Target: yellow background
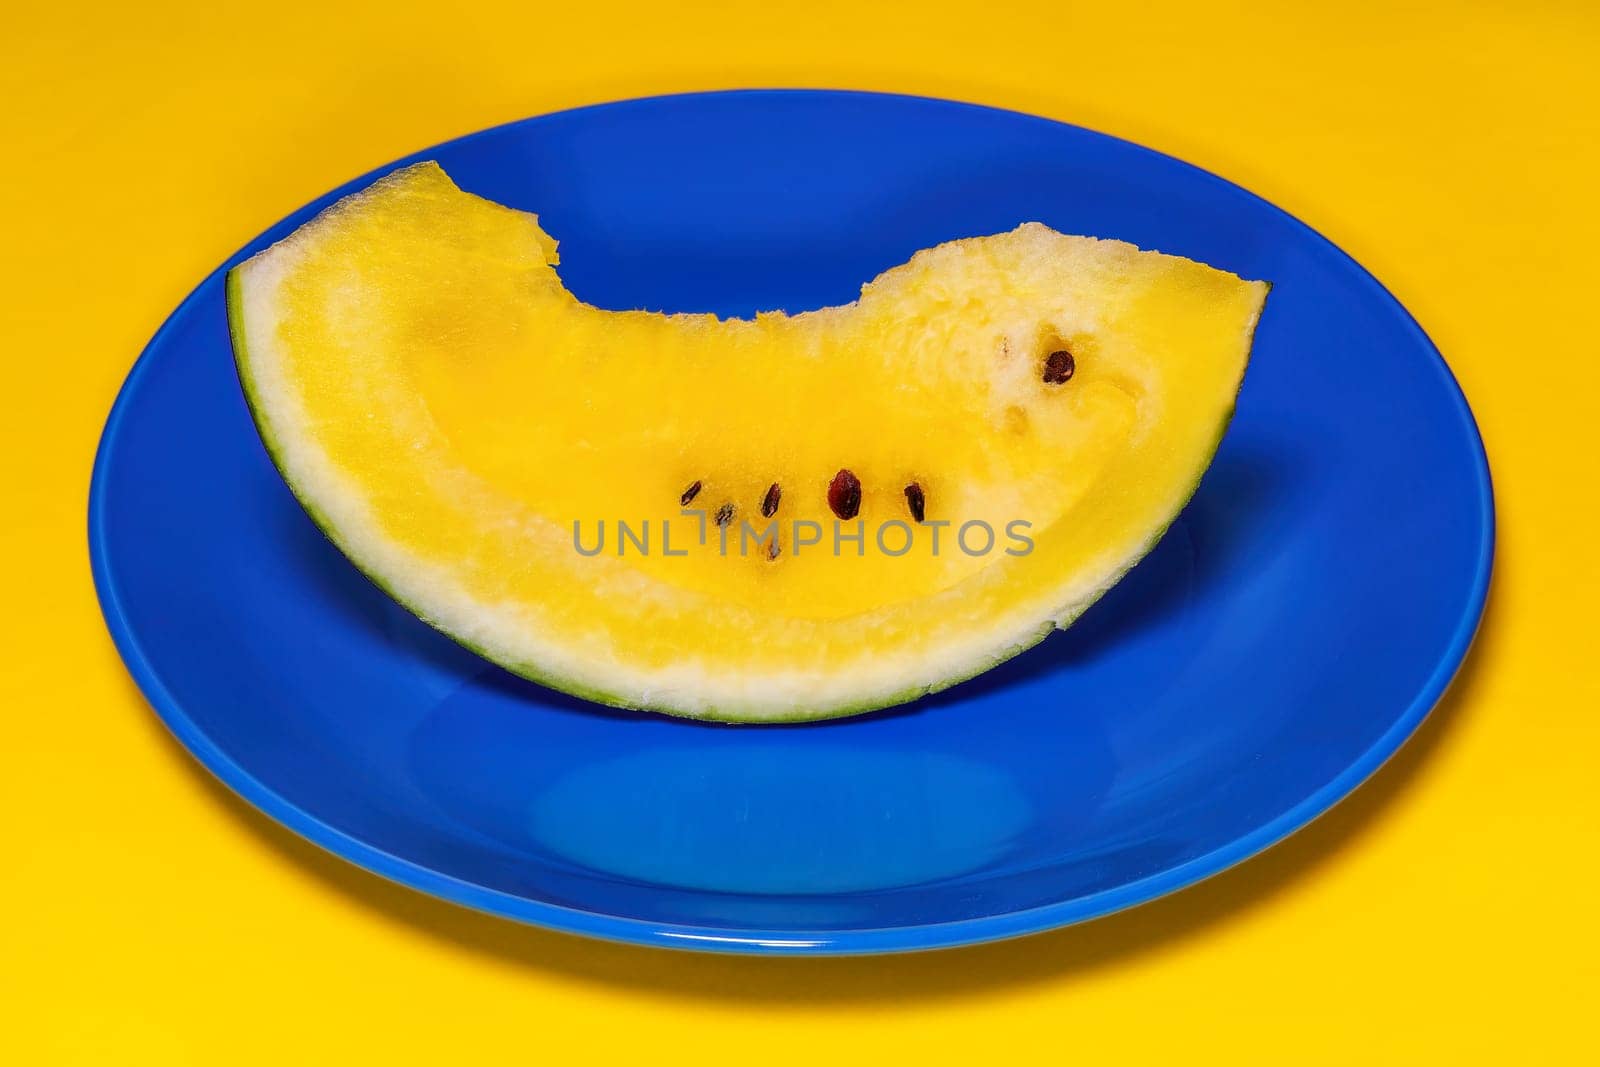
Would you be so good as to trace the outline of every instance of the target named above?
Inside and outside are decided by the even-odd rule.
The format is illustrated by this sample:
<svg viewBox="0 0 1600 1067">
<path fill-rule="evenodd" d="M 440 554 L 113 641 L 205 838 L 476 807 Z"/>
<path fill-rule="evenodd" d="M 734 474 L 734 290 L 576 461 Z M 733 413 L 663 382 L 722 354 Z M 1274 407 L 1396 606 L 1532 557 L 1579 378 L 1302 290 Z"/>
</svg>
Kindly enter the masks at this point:
<svg viewBox="0 0 1600 1067">
<path fill-rule="evenodd" d="M 1594 327 L 1600 246 L 1600 11 L 1591 3 L 1340 3 L 1318 13 L 1292 3 L 1099 4 L 929 0 L 914 4 L 461 3 L 434 5 L 27 3 L 0 13 L 1 358 L 5 727 L 0 757 L 0 1062 L 399 1062 L 404 1061 L 898 1063 L 922 1060 L 1336 1062 L 1594 1062 L 1600 863 L 1600 644 L 1596 638 L 1600 331 Z M 1018 942 L 920 957 L 798 962 L 701 957 L 591 943 L 478 916 L 385 883 L 299 841 L 218 787 L 163 731 L 124 673 L 103 628 L 89 578 L 84 523 L 90 461 L 102 421 L 130 364 L 167 312 L 220 260 L 291 208 L 392 157 L 491 124 L 583 103 L 675 90 L 770 84 L 894 89 L 1022 108 L 1131 138 L 1220 172 L 1293 211 L 1357 256 L 1411 308 L 1447 356 L 1476 408 L 1496 475 L 1501 541 L 1487 622 L 1462 678 L 1416 739 L 1354 798 L 1282 846 L 1198 888 L 1105 921 Z"/>
</svg>

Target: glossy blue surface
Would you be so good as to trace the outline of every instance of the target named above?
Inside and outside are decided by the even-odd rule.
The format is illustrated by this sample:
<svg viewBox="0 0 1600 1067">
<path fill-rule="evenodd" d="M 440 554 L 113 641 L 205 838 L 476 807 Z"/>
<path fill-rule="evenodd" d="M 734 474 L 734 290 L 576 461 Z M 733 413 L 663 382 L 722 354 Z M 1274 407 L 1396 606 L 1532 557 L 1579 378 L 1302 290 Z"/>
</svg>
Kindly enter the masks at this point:
<svg viewBox="0 0 1600 1067">
<path fill-rule="evenodd" d="M 204 282 L 163 327 L 131 374 L 105 430 L 92 488 L 89 541 L 109 627 L 140 686 L 172 731 L 214 773 L 263 811 L 334 852 L 403 883 L 498 914 L 581 933 L 654 944 L 785 953 L 886 951 L 959 944 L 1041 930 L 1134 904 L 1198 880 L 1272 843 L 1337 801 L 1393 752 L 1433 706 L 1465 653 L 1484 602 L 1492 550 L 1492 501 L 1483 450 L 1465 402 L 1428 339 L 1380 285 L 1328 242 L 1252 194 L 1172 159 L 1095 133 L 1021 115 L 916 98 L 817 92 L 758 92 L 661 98 L 552 114 L 427 150 L 468 190 L 537 212 L 562 243 L 562 275 L 580 296 L 606 306 L 741 313 L 849 301 L 861 282 L 925 245 L 1041 220 L 1063 231 L 1118 237 L 1275 282 L 1232 428 L 1193 502 L 1150 557 L 1071 630 L 970 683 L 902 709 L 854 720 L 790 727 L 726 727 L 608 711 L 519 680 L 463 651 L 391 603 L 322 538 L 279 479 L 251 426 L 231 363 L 220 272 Z M 370 174 L 277 224 L 230 263 L 280 237 Z"/>
</svg>

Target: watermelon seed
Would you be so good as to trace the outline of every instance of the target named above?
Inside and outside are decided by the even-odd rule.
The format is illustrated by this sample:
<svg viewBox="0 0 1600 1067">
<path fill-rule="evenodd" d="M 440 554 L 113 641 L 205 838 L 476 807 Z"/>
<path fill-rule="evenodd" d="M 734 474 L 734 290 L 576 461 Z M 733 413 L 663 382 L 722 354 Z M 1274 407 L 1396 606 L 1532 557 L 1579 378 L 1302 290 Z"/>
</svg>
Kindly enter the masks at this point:
<svg viewBox="0 0 1600 1067">
<path fill-rule="evenodd" d="M 775 560 L 781 552 L 776 535 L 768 541 L 766 556 L 769 561 Z"/>
<path fill-rule="evenodd" d="M 1067 349 L 1059 349 L 1049 353 L 1044 364 L 1043 381 L 1048 384 L 1063 384 L 1071 379 L 1075 371 L 1075 359 Z"/>
<path fill-rule="evenodd" d="M 701 490 L 702 486 L 702 481 L 696 480 L 683 491 L 680 497 L 680 504 L 685 507 L 694 500 Z"/>
<path fill-rule="evenodd" d="M 734 507 L 732 503 L 724 503 L 717 511 L 714 518 L 715 524 L 719 527 L 725 527 L 730 523 L 734 515 Z"/>
<path fill-rule="evenodd" d="M 841 469 L 830 482 L 828 493 L 829 506 L 839 519 L 848 520 L 855 518 L 859 512 L 861 501 L 861 485 L 857 477 L 847 469 Z"/>
<path fill-rule="evenodd" d="M 763 517 L 769 518 L 773 516 L 778 509 L 781 493 L 780 485 L 773 483 L 768 489 L 761 504 L 760 510 Z"/>
<path fill-rule="evenodd" d="M 904 492 L 910 512 L 916 523 L 923 523 L 925 516 L 925 494 L 919 483 L 913 482 L 905 487 Z"/>
</svg>

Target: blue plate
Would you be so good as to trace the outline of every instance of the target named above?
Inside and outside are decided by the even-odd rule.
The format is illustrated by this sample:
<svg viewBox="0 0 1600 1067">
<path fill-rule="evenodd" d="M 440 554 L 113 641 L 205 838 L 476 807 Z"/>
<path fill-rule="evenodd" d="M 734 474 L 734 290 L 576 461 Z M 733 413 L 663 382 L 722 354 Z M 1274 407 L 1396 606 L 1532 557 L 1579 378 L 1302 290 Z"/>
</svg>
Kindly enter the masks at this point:
<svg viewBox="0 0 1600 1067">
<path fill-rule="evenodd" d="M 1151 556 L 1073 628 L 988 674 L 907 708 L 838 723 L 732 728 L 605 710 L 509 676 L 420 624 L 369 583 L 316 530 L 280 480 L 252 428 L 230 358 L 221 269 L 180 305 L 135 366 L 110 416 L 97 458 L 89 514 L 94 575 L 110 629 L 133 675 L 170 730 L 217 776 L 268 815 L 353 863 L 463 905 L 567 931 L 656 945 L 785 953 L 862 953 L 956 945 L 1043 930 L 1137 904 L 1199 880 L 1277 841 L 1341 799 L 1397 749 L 1437 701 L 1466 652 L 1486 599 L 1494 517 L 1485 455 L 1468 407 L 1438 353 L 1401 305 L 1328 240 L 1254 195 L 1176 160 L 1100 134 L 1027 116 L 934 100 L 852 93 L 763 91 L 645 99 L 540 117 L 456 140 L 400 162 L 437 158 L 466 190 L 537 212 L 563 243 L 562 275 L 580 296 L 608 307 L 749 313 L 850 301 L 862 282 L 927 245 L 1040 220 L 1062 231 L 1116 237 L 1274 282 L 1232 428 L 1193 502 Z M 338 189 L 268 230 L 224 266 L 260 250 L 377 173 Z"/>
</svg>

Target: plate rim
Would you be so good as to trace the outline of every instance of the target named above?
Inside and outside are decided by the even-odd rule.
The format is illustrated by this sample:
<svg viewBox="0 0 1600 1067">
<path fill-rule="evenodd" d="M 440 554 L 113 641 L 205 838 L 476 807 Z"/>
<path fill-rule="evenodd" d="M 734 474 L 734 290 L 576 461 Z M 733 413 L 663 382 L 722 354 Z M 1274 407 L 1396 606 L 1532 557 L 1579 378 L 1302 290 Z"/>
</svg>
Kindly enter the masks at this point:
<svg viewBox="0 0 1600 1067">
<path fill-rule="evenodd" d="M 153 711 L 178 742 L 216 779 L 261 813 L 340 859 L 404 886 L 483 913 L 560 932 L 630 944 L 727 953 L 795 956 L 883 954 L 958 947 L 1013 938 L 1088 921 L 1164 897 L 1228 870 L 1304 828 L 1358 789 L 1404 745 L 1442 698 L 1467 658 L 1484 616 L 1494 566 L 1496 521 L 1492 475 L 1482 435 L 1463 389 L 1438 348 L 1403 303 L 1343 248 L 1296 216 L 1245 187 L 1180 158 L 1092 128 L 1018 110 L 932 96 L 851 89 L 774 87 L 699 91 L 626 98 L 527 116 L 441 141 L 366 172 L 305 203 L 250 239 L 188 293 L 152 336 L 120 385 L 96 447 L 88 500 L 88 543 L 94 586 L 106 625 L 126 668 Z M 326 823 L 266 786 L 211 741 L 168 690 L 145 655 L 123 611 L 107 559 L 106 472 L 121 425 L 153 354 L 176 325 L 245 255 L 340 198 L 396 168 L 428 157 L 437 150 L 535 123 L 595 111 L 650 106 L 678 100 L 733 96 L 897 99 L 923 105 L 996 113 L 1066 128 L 1157 159 L 1205 182 L 1220 184 L 1280 217 L 1303 236 L 1331 250 L 1368 290 L 1399 313 L 1404 331 L 1424 350 L 1444 386 L 1471 452 L 1479 505 L 1479 549 L 1468 600 L 1446 646 L 1416 696 L 1383 734 L 1328 782 L 1273 819 L 1200 856 L 1134 882 L 1037 907 L 940 923 L 844 930 L 732 930 L 621 917 L 531 899 L 478 885 L 390 853 Z"/>
</svg>

